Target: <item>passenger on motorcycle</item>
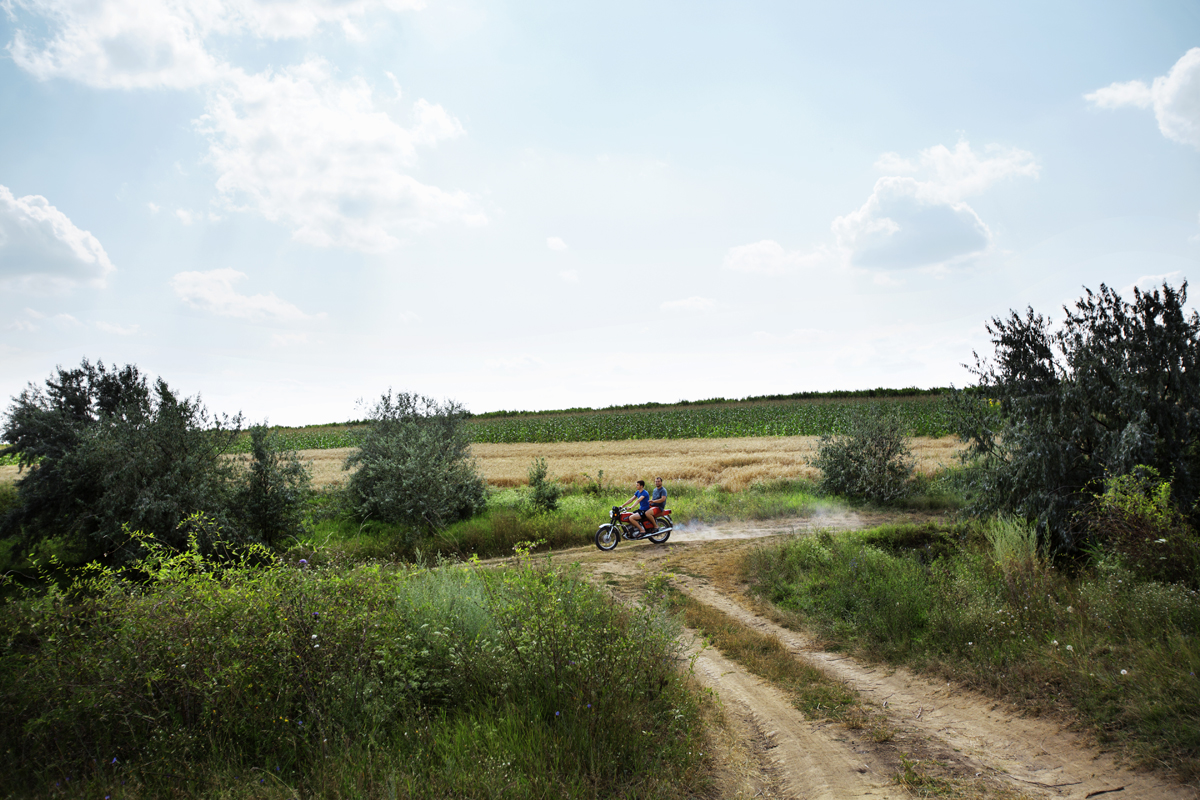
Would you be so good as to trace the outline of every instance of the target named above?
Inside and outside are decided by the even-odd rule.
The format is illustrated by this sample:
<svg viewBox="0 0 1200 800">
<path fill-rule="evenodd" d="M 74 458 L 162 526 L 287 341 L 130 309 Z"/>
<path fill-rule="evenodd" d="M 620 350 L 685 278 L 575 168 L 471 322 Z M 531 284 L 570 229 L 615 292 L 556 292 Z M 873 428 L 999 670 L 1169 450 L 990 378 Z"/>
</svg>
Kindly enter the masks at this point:
<svg viewBox="0 0 1200 800">
<path fill-rule="evenodd" d="M 663 514 L 666 507 L 667 493 L 663 486 L 661 477 L 656 476 L 654 480 L 655 484 L 655 488 L 650 499 L 650 507 L 648 510 L 648 519 L 652 526 L 656 526 L 655 517 Z"/>
<path fill-rule="evenodd" d="M 646 532 L 642 522 L 646 518 L 650 508 L 650 500 L 649 495 L 645 490 L 645 484 L 643 480 L 636 480 L 635 494 L 620 507 L 623 510 L 635 501 L 639 501 L 639 509 L 630 515 L 629 520 L 642 534 Z M 649 520 L 650 524 L 653 525 L 652 516 Z"/>
</svg>

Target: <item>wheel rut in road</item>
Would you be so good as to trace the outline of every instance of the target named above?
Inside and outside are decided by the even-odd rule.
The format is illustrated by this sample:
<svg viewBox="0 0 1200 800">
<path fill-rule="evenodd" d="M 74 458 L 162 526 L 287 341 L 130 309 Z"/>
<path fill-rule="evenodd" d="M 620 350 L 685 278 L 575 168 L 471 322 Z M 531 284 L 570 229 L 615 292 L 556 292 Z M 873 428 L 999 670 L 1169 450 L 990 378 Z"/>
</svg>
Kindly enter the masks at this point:
<svg viewBox="0 0 1200 800">
<path fill-rule="evenodd" d="M 706 540 L 659 546 L 633 544 L 609 553 L 573 549 L 558 556 L 580 561 L 584 567 L 614 586 L 663 569 L 672 572 L 672 584 L 698 601 L 718 609 L 744 625 L 779 639 L 793 655 L 854 690 L 878 713 L 884 714 L 894 733 L 887 745 L 877 745 L 836 723 L 809 720 L 793 706 L 784 693 L 709 647 L 696 650 L 695 673 L 745 725 L 770 740 L 759 756 L 770 761 L 763 766 L 775 779 L 778 796 L 804 798 L 908 797 L 907 792 L 892 782 L 898 755 L 920 754 L 948 766 L 951 773 L 988 784 L 1003 785 L 1010 796 L 1066 798 L 1070 800 L 1115 796 L 1153 800 L 1199 800 L 1200 792 L 1160 774 L 1127 770 L 1064 723 L 1050 718 L 1020 716 L 977 692 L 889 667 L 865 664 L 843 654 L 825 651 L 801 634 L 781 626 L 752 610 L 753 604 L 741 592 L 724 590 L 701 575 L 732 558 L 748 544 L 744 526 L 734 527 L 735 541 L 720 541 L 720 526 L 711 526 Z"/>
</svg>

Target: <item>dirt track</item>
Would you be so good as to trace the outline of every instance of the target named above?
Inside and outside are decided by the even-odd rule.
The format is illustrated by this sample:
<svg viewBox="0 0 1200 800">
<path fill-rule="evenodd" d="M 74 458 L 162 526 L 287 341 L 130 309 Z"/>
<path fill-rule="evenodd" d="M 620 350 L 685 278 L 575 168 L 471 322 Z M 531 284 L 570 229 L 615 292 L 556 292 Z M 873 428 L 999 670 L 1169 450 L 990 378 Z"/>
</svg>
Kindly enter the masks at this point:
<svg viewBox="0 0 1200 800">
<path fill-rule="evenodd" d="M 777 637 L 796 656 L 853 689 L 886 720 L 893 733 L 888 742 L 876 743 L 863 730 L 853 731 L 835 723 L 806 720 L 781 691 L 712 650 L 695 643 L 695 675 L 721 697 L 727 723 L 721 797 L 842 798 L 883 798 L 912 796 L 893 780 L 904 757 L 935 767 L 939 775 L 953 779 L 967 796 L 1083 798 L 1116 796 L 1152 800 L 1196 799 L 1200 792 L 1161 775 L 1124 769 L 1059 720 L 1023 717 L 974 692 L 898 670 L 863 664 L 843 655 L 824 651 L 798 633 L 779 626 L 753 610 L 754 605 L 730 579 L 732 560 L 756 538 L 817 527 L 857 528 L 863 523 L 852 513 L 832 520 L 791 519 L 759 524 L 735 523 L 677 531 L 665 546 L 625 541 L 611 554 L 582 548 L 561 553 L 556 558 L 578 562 L 618 593 L 638 584 L 648 572 L 669 571 L 674 585 L 699 601 L 723 611 L 748 626 Z"/>
</svg>

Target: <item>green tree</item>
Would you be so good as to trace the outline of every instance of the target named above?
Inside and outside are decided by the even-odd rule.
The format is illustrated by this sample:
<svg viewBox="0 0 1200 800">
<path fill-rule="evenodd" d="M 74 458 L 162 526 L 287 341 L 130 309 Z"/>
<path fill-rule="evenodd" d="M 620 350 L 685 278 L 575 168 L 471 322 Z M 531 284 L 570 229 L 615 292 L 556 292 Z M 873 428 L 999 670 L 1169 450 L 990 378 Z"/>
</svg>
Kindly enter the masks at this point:
<svg viewBox="0 0 1200 800">
<path fill-rule="evenodd" d="M 1200 315 L 1185 312 L 1187 283 L 1177 290 L 1167 285 L 1148 293 L 1135 289 L 1132 303 L 1104 285 L 1078 300 L 1058 329 L 1033 309 L 992 320 L 988 326 L 996 352 L 990 362 L 975 355 L 976 388 L 956 395 L 958 427 L 976 464 L 977 512 L 1009 512 L 1037 522 L 1057 550 L 1073 550 L 1086 540 L 1074 521 L 1107 476 L 1127 474 L 1143 464 L 1169 479 L 1176 506 L 1189 510 L 1193 526 L 1198 520 L 1197 501 L 1200 497 Z"/>
<path fill-rule="evenodd" d="M 220 457 L 231 448 L 241 420 L 210 416 L 198 399 L 181 398 L 160 378 L 151 385 L 133 364 L 117 369 L 84 359 L 78 369 L 58 369 L 42 389 L 31 384 L 14 401 L 6 415 L 2 438 L 11 445 L 4 452 L 18 452 L 23 476 L 17 483 L 18 506 L 3 519 L 0 536 L 21 535 L 21 550 L 27 552 L 41 540 L 52 538 L 69 541 L 85 557 L 129 558 L 125 526 L 152 533 L 169 546 L 182 547 L 186 538 L 177 526 L 187 515 L 202 510 L 236 533 L 229 512 L 229 494 L 234 476 L 232 463 Z"/>
<path fill-rule="evenodd" d="M 874 410 L 852 418 L 850 433 L 841 437 L 822 436 L 818 445 L 818 454 L 813 464 L 822 474 L 819 486 L 824 492 L 881 503 L 893 502 L 908 494 L 910 478 L 914 467 L 912 454 L 907 444 L 900 420 L 894 415 Z"/>
<path fill-rule="evenodd" d="M 551 512 L 557 510 L 562 491 L 562 487 L 555 481 L 548 477 L 548 465 L 543 457 L 538 457 L 531 464 L 528 470 L 528 478 L 531 489 L 530 503 L 534 513 Z"/>
<path fill-rule="evenodd" d="M 302 530 L 303 504 L 309 493 L 311 477 L 294 451 L 282 451 L 278 445 L 277 435 L 265 425 L 253 425 L 249 430 L 251 441 L 251 454 L 240 459 L 246 468 L 231 499 L 236 518 L 244 532 L 268 545 L 274 545 L 286 537 L 296 537 Z"/>
<path fill-rule="evenodd" d="M 433 532 L 480 512 L 485 505 L 485 485 L 470 454 L 470 440 L 463 426 L 466 415 L 461 406 L 451 401 L 441 404 L 431 398 L 405 393 L 392 394 L 390 390 L 381 396 L 369 414 L 370 425 L 359 451 L 346 460 L 346 469 L 357 467 L 349 482 L 349 492 L 359 518 L 407 524 L 426 532 Z"/>
</svg>

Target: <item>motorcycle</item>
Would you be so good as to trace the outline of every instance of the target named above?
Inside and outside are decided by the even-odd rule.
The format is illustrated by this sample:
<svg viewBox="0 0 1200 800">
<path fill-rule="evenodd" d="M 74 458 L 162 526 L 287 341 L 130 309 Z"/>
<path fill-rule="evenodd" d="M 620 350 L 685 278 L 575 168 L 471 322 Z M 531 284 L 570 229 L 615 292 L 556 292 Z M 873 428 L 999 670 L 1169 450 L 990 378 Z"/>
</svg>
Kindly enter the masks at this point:
<svg viewBox="0 0 1200 800">
<path fill-rule="evenodd" d="M 670 509 L 664 509 L 662 514 L 654 517 L 655 526 L 642 533 L 629 519 L 633 512 L 614 505 L 612 509 L 609 523 L 599 526 L 595 536 L 596 546 L 603 551 L 612 551 L 622 539 L 631 540 L 647 539 L 657 544 L 666 543 L 673 529 L 673 525 Z"/>
</svg>

